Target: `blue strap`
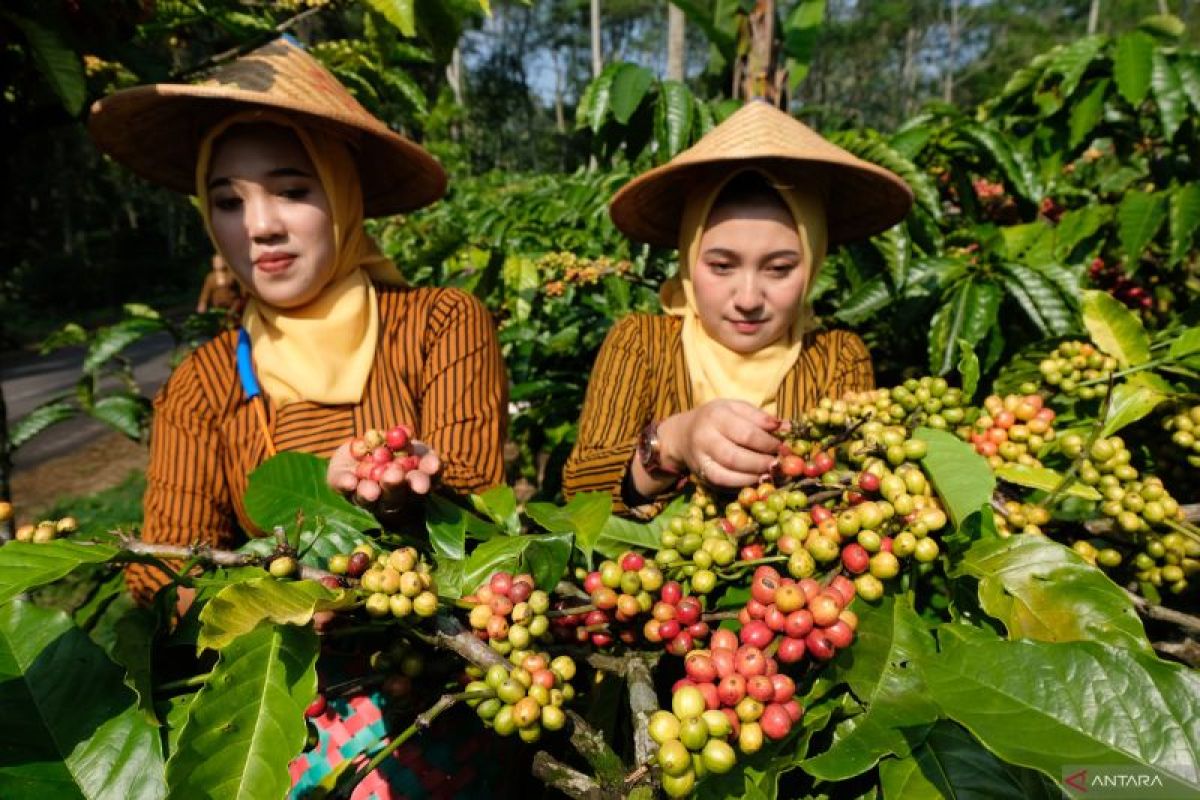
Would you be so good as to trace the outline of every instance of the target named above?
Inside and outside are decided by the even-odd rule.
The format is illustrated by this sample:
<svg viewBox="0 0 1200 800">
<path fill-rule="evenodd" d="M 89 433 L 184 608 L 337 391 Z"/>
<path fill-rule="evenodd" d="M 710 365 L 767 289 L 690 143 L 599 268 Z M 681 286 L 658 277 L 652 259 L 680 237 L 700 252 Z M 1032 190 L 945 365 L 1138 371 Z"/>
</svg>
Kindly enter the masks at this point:
<svg viewBox="0 0 1200 800">
<path fill-rule="evenodd" d="M 251 353 L 251 342 L 247 331 L 243 328 L 239 328 L 238 341 L 236 354 L 238 374 L 243 390 L 249 400 L 262 394 L 260 387 L 255 374 Z"/>
</svg>

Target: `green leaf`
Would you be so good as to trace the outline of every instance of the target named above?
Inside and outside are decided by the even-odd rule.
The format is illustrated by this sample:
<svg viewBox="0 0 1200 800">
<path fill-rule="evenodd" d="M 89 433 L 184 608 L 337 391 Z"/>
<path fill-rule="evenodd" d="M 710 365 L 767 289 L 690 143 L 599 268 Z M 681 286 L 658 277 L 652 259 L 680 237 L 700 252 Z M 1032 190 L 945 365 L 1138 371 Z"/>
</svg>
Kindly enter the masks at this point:
<svg viewBox="0 0 1200 800">
<path fill-rule="evenodd" d="M 654 82 L 654 76 L 649 70 L 634 64 L 622 63 L 614 76 L 610 92 L 609 102 L 613 117 L 621 125 L 627 124 Z"/>
<path fill-rule="evenodd" d="M 138 708 L 136 695 L 122 683 L 122 671 L 61 611 L 45 610 L 24 601 L 0 607 L 0 710 L 6 722 L 0 728 L 0 782 L 7 798 L 102 798 L 114 800 L 157 800 L 167 795 L 159 731 Z"/>
<path fill-rule="evenodd" d="M 1155 48 L 1154 40 L 1144 32 L 1134 31 L 1123 35 L 1117 40 L 1114 67 L 1114 72 L 1119 92 L 1134 107 L 1139 106 L 1145 99 L 1150 87 L 1152 68 L 1152 58 Z"/>
<path fill-rule="evenodd" d="M 146 399 L 137 395 L 117 394 L 103 397 L 96 401 L 88 411 L 91 416 L 103 422 L 129 438 L 136 440 L 140 439 L 144 428 L 148 424 L 152 406 Z"/>
<path fill-rule="evenodd" d="M 296 545 L 299 563 L 310 566 L 324 568 L 333 554 L 348 553 L 361 544 L 374 544 L 375 540 L 371 537 L 353 530 L 330 530 L 322 524 L 301 531 Z M 250 553 L 265 558 L 274 554 L 277 547 L 277 540 L 272 536 L 250 539 L 237 550 L 241 553 Z"/>
<path fill-rule="evenodd" d="M 985 459 L 968 444 L 947 432 L 926 428 L 918 428 L 913 436 L 926 442 L 927 452 L 922 464 L 956 528 L 967 518 L 988 503 L 995 487 L 995 478 Z"/>
<path fill-rule="evenodd" d="M 64 539 L 43 543 L 35 543 L 11 541 L 0 547 L 0 603 L 4 603 L 29 590 L 55 581 L 67 575 L 80 566 L 108 562 L 121 552 L 116 548 L 101 544 L 86 544 Z"/>
<path fill-rule="evenodd" d="M 880 252 L 888 268 L 894 287 L 904 287 L 907 281 L 908 268 L 911 258 L 911 240 L 906 227 L 898 224 L 872 239 L 872 242 Z"/>
<path fill-rule="evenodd" d="M 1005 539 L 981 540 L 971 546 L 952 573 L 952 577 L 969 575 L 979 580 L 979 598 L 984 610 L 1004 624 L 1011 639 L 1027 638 L 1045 642 L 1096 641 L 1151 653 L 1141 622 L 1124 590 L 1068 547 L 1041 536 L 1018 534 Z"/>
<path fill-rule="evenodd" d="M 842 723 L 835 731 L 833 742 L 827 751 L 802 763 L 804 771 L 822 780 L 843 780 L 860 774 L 871 768 L 883 756 L 894 754 L 905 756 L 924 738 L 926 726 L 938 719 L 938 708 L 929 697 L 914 663 L 919 657 L 934 654 L 935 644 L 926 624 L 915 611 L 907 595 L 883 597 L 877 604 L 856 603 L 854 607 L 859 619 L 855 642 L 832 662 L 831 679 L 848 684 L 855 695 L 866 707 L 866 712 Z"/>
<path fill-rule="evenodd" d="M 567 532 L 494 538 L 479 545 L 465 561 L 460 585 L 464 593 L 471 593 L 498 570 L 516 573 L 528 571 L 533 575 L 538 588 L 549 590 L 562 578 L 569 560 L 572 546 L 572 534 Z"/>
<path fill-rule="evenodd" d="M 515 494 L 510 486 L 501 485 L 492 488 L 481 494 L 472 494 L 470 497 L 473 507 L 496 523 L 506 533 L 511 536 L 519 535 L 521 531 L 521 526 Z"/>
<path fill-rule="evenodd" d="M 290 452 L 271 457 L 250 474 L 244 501 L 247 514 L 259 529 L 270 532 L 278 525 L 290 530 L 300 513 L 308 525 L 320 524 L 330 533 L 348 535 L 379 528 L 379 523 L 371 514 L 352 504 L 330 487 L 326 481 L 327 461 L 310 454 Z"/>
<path fill-rule="evenodd" d="M 615 558 L 625 551 L 634 548 L 646 551 L 654 551 L 660 549 L 662 532 L 673 517 L 679 514 L 688 502 L 688 497 L 681 495 L 675 499 L 655 517 L 648 522 L 642 523 L 612 515 L 606 521 L 595 543 L 594 550 L 609 558 Z"/>
<path fill-rule="evenodd" d="M 331 590 L 312 580 L 280 580 L 266 574 L 259 578 L 229 585 L 219 591 L 200 613 L 201 630 L 197 642 L 198 650 L 213 649 L 222 650 L 239 638 L 248 634 L 264 623 L 300 626 L 308 625 L 316 611 L 350 608 L 354 603 L 354 596 L 347 590 Z"/>
<path fill-rule="evenodd" d="M 678 81 L 666 80 L 660 84 L 658 101 L 655 107 L 655 126 L 658 151 L 655 156 L 659 164 L 675 156 L 690 144 L 689 136 L 693 125 L 693 115 L 694 97 L 686 85 Z"/>
<path fill-rule="evenodd" d="M 1183 331 L 1171 344 L 1168 352 L 1170 357 L 1175 360 L 1181 365 L 1200 370 L 1200 327 L 1191 327 Z"/>
<path fill-rule="evenodd" d="M 971 344 L 960 338 L 957 342 L 960 354 L 957 368 L 961 377 L 961 387 L 963 392 L 968 399 L 973 397 L 977 388 L 980 375 L 980 369 L 979 360 Z"/>
<path fill-rule="evenodd" d="M 890 304 L 895 297 L 887 282 L 882 275 L 877 275 L 864 283 L 843 302 L 839 304 L 834 316 L 839 320 L 848 324 L 859 324 Z"/>
<path fill-rule="evenodd" d="M 1137 316 L 1105 291 L 1097 290 L 1088 290 L 1083 293 L 1083 299 L 1081 304 L 1084 324 L 1092 340 L 1100 350 L 1115 358 L 1122 367 L 1137 366 L 1150 360 L 1150 339 Z"/>
<path fill-rule="evenodd" d="M 938 375 L 945 375 L 953 368 L 958 339 L 964 339 L 973 346 L 982 340 L 987 333 L 995 327 L 1003 290 L 995 283 L 989 280 L 967 280 L 954 290 L 934 315 L 928 343 L 931 369 Z"/>
<path fill-rule="evenodd" d="M 1134 190 L 1126 193 L 1122 199 L 1117 212 L 1118 234 L 1123 249 L 1130 262 L 1131 269 L 1136 269 L 1136 264 L 1146 247 L 1154 238 L 1167 215 L 1166 198 L 1163 193 L 1150 193 Z"/>
<path fill-rule="evenodd" d="M 82 366 L 83 372 L 92 372 L 100 368 L 129 345 L 149 335 L 166 330 L 166 325 L 162 320 L 140 316 L 135 316 L 98 330 L 89 347 Z"/>
<path fill-rule="evenodd" d="M 1153 65 L 1151 82 L 1166 140 L 1171 141 L 1187 117 L 1187 99 L 1179 75 L 1171 62 L 1162 50 L 1156 49 L 1153 54 Z"/>
<path fill-rule="evenodd" d="M 1094 204 L 1066 212 L 1054 229 L 1054 238 L 1053 256 L 1059 262 L 1067 261 L 1076 247 L 1082 242 L 1093 236 L 1105 226 L 1111 218 L 1113 210 L 1111 206 Z"/>
<path fill-rule="evenodd" d="M 946 716 L 965 726 L 981 743 L 1004 761 L 1036 769 L 1058 780 L 1065 765 L 1129 766 L 1159 774 L 1164 783 L 1178 781 L 1176 796 L 1194 796 L 1200 789 L 1194 768 L 1200 748 L 1200 676 L 1182 666 L 1095 642 L 984 641 L 944 637 L 942 653 L 922 660 L 920 666 L 930 690 Z"/>
<path fill-rule="evenodd" d="M 787 59 L 788 81 L 789 91 L 794 92 L 806 76 L 811 64 L 824 19 L 826 7 L 825 0 L 800 0 L 783 21 L 782 27 L 783 51 Z"/>
<path fill-rule="evenodd" d="M 157 724 L 153 706 L 152 650 L 159 623 L 158 614 L 147 608 L 135 607 L 125 613 L 115 624 L 116 640 L 111 652 L 112 659 L 125 669 L 125 684 L 138 694 L 138 706 L 147 716 L 149 722 Z"/>
<path fill-rule="evenodd" d="M 1055 783 L 1040 773 L 1007 764 L 992 754 L 959 725 L 941 720 L 932 727 L 922 744 L 915 748 L 911 756 L 903 759 L 890 758 L 882 760 L 879 765 L 880 782 L 885 800 L 928 800 L 982 798 L 989 800 L 1060 800 L 1062 793 Z"/>
<path fill-rule="evenodd" d="M 1028 154 L 1012 145 L 1009 135 L 975 123 L 965 123 L 957 130 L 960 134 L 980 147 L 994 162 L 1003 173 L 1006 180 L 1014 193 L 1031 202 L 1038 202 L 1045 194 L 1032 159 Z"/>
<path fill-rule="evenodd" d="M 577 494 L 567 505 L 559 506 L 549 503 L 531 503 L 526 505 L 526 514 L 548 532 L 569 532 L 574 534 L 575 545 L 583 552 L 590 568 L 595 544 L 611 515 L 612 509 L 612 499 L 609 493 L 590 492 Z"/>
<path fill-rule="evenodd" d="M 1140 29 L 1163 39 L 1172 40 L 1181 38 L 1187 29 L 1183 21 L 1173 14 L 1165 13 L 1145 17 L 1139 21 L 1138 25 Z M 1160 9 L 1166 8 L 1167 3 L 1159 3 Z"/>
<path fill-rule="evenodd" d="M 400 31 L 403 36 L 410 38 L 416 36 L 416 30 L 413 0 L 364 0 L 366 5 L 381 15 L 392 25 Z"/>
<path fill-rule="evenodd" d="M 462 560 L 465 556 L 465 546 L 467 523 L 465 509 L 437 494 L 430 494 L 426 510 L 426 523 L 429 540 L 437 560 Z"/>
<path fill-rule="evenodd" d="M 15 450 L 43 431 L 52 426 L 70 419 L 80 413 L 77 407 L 73 402 L 64 399 L 51 401 L 36 408 L 13 424 L 9 431 L 10 447 Z"/>
<path fill-rule="evenodd" d="M 1055 470 L 1042 466 L 1035 466 L 1013 463 L 1006 463 L 994 471 L 997 477 L 1009 483 L 1021 486 L 1050 492 L 1057 488 L 1064 477 Z M 1097 501 L 1102 499 L 1101 494 L 1092 487 L 1075 481 L 1065 490 L 1065 494 L 1086 500 Z"/>
<path fill-rule="evenodd" d="M 1004 288 L 1018 303 L 1026 315 L 1039 329 L 1043 336 L 1063 336 L 1074 330 L 1074 311 L 1065 301 L 1058 285 L 1040 269 L 1016 263 L 1004 264 L 1005 270 L 1013 279 L 1005 283 Z"/>
<path fill-rule="evenodd" d="M 40 23 L 16 14 L 5 12 L 1 15 L 18 28 L 28 44 L 34 61 L 39 71 L 61 103 L 68 114 L 73 117 L 79 114 L 86 96 L 86 78 L 81 58 L 61 35 L 59 31 L 44 26 Z"/>
<path fill-rule="evenodd" d="M 1110 436 L 1125 427 L 1147 416 L 1167 398 L 1152 388 L 1129 381 L 1118 385 L 1114 388 L 1101 436 Z"/>
<path fill-rule="evenodd" d="M 1191 52 L 1177 54 L 1174 64 L 1180 78 L 1182 89 L 1189 99 L 1194 111 L 1200 114 L 1200 54 Z"/>
<path fill-rule="evenodd" d="M 1192 249 L 1196 231 L 1200 224 L 1200 182 L 1194 182 L 1175 189 L 1170 196 L 1169 220 L 1170 234 L 1170 260 L 1172 264 L 1179 263 Z"/>
<path fill-rule="evenodd" d="M 193 701 L 175 750 L 167 765 L 172 798 L 220 797 L 231 800 L 286 796 L 291 783 L 287 764 L 302 751 L 306 738 L 304 710 L 318 689 L 315 665 L 319 647 L 316 634 L 309 627 L 265 626 L 245 636 L 223 651 L 213 673 Z"/>
<path fill-rule="evenodd" d="M 1073 149 L 1086 140 L 1090 134 L 1103 117 L 1105 98 L 1109 88 L 1110 82 L 1106 79 L 1096 81 L 1082 98 L 1071 107 L 1069 118 L 1069 147 Z"/>
<path fill-rule="evenodd" d="M 1055 73 L 1061 76 L 1061 80 L 1055 88 L 1054 93 L 1059 104 L 1063 103 L 1071 98 L 1088 67 L 1103 48 L 1107 41 L 1106 37 L 1098 36 L 1087 36 L 1073 41 L 1058 52 L 1048 67 L 1047 74 Z"/>
<path fill-rule="evenodd" d="M 587 123 L 593 133 L 599 133 L 611 109 L 611 94 L 616 75 L 625 64 L 618 62 L 607 65 L 598 77 L 594 79 L 589 87 L 591 92 Z"/>
</svg>

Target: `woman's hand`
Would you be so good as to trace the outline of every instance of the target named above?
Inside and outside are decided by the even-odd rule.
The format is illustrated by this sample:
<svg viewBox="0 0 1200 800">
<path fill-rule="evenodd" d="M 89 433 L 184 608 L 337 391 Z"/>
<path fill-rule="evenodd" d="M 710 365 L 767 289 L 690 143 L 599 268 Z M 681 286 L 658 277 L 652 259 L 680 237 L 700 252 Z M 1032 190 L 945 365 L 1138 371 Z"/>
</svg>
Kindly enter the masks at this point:
<svg viewBox="0 0 1200 800">
<path fill-rule="evenodd" d="M 440 456 L 424 443 L 413 440 L 407 444 L 417 462 L 410 470 L 398 461 L 392 461 L 375 477 L 363 477 L 362 459 L 357 458 L 352 450 L 353 441 L 341 445 L 331 457 L 327 473 L 327 483 L 357 504 L 385 513 L 399 507 L 410 496 L 428 494 L 441 467 Z"/>
<path fill-rule="evenodd" d="M 658 431 L 664 460 L 668 465 L 683 463 L 700 481 L 717 487 L 736 488 L 758 483 L 769 472 L 777 459 L 779 440 L 772 433 L 782 424 L 779 419 L 743 401 L 721 399 L 709 402 L 698 408 L 669 418 L 660 423 Z"/>
</svg>

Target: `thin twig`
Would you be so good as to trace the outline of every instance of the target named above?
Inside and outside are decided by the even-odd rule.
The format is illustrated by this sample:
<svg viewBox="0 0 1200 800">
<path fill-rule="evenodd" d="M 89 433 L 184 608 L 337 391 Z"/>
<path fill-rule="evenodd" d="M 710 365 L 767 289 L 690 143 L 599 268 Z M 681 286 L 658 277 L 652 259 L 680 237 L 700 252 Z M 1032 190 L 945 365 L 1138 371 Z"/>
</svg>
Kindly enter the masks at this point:
<svg viewBox="0 0 1200 800">
<path fill-rule="evenodd" d="M 215 549 L 203 544 L 189 545 L 179 545 L 147 542 L 126 536 L 120 546 L 126 551 L 135 555 L 161 559 L 194 560 L 197 564 L 227 567 L 262 566 L 265 560 L 259 555 Z M 328 571 L 306 565 L 299 564 L 299 578 L 309 580 L 318 580 L 334 575 Z M 134 560 L 140 559 L 122 559 L 119 554 L 113 561 Z"/>
<path fill-rule="evenodd" d="M 1153 604 L 1145 598 L 1135 593 L 1125 590 L 1127 595 L 1138 612 L 1144 617 L 1174 624 L 1187 631 L 1193 633 L 1200 634 L 1200 618 L 1162 606 Z"/>
<path fill-rule="evenodd" d="M 1175 658 L 1193 667 L 1200 667 L 1200 644 L 1189 638 L 1178 642 L 1172 642 L 1160 641 L 1152 643 L 1153 648 L 1157 651 Z"/>
<path fill-rule="evenodd" d="M 532 767 L 532 774 L 548 786 L 555 789 L 576 800 L 597 800 L 605 796 L 599 785 L 590 777 L 569 767 L 543 751 L 539 751 L 534 757 Z"/>
<path fill-rule="evenodd" d="M 1110 518 L 1105 517 L 1088 520 L 1083 524 L 1088 532 L 1094 535 L 1103 535 L 1111 533 L 1116 529 L 1116 522 Z M 1200 504 L 1189 504 L 1180 506 L 1185 521 L 1191 523 L 1200 521 Z"/>
</svg>

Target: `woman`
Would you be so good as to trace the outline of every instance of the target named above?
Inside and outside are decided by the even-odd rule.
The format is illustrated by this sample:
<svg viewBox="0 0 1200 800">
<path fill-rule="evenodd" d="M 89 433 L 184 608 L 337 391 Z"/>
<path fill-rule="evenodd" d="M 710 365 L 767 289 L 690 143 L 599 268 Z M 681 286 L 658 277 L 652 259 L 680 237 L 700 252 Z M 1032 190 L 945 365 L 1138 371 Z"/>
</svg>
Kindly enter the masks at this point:
<svg viewBox="0 0 1200 800">
<path fill-rule="evenodd" d="M 873 387 L 871 360 L 860 338 L 846 331 L 815 331 L 805 297 L 825 257 L 827 246 L 871 235 L 899 222 L 911 207 L 912 193 L 900 178 L 833 145 L 788 115 L 763 102 L 751 102 L 666 165 L 639 176 L 617 193 L 609 209 L 615 225 L 632 238 L 658 246 L 679 246 L 679 273 L 659 291 L 665 316 L 633 315 L 617 322 L 604 342 L 594 367 L 575 445 L 564 472 L 564 492 L 611 491 L 617 511 L 648 517 L 682 489 L 688 475 L 715 487 L 731 489 L 755 483 L 772 468 L 778 445 L 775 430 L 823 396 Z"/>
<path fill-rule="evenodd" d="M 340 447 L 328 479 L 341 490 L 390 507 L 427 488 L 415 482 L 384 486 L 358 481 L 336 468 L 354 435 L 404 422 L 440 456 L 442 484 L 459 492 L 479 491 L 501 482 L 506 380 L 492 320 L 473 296 L 451 289 L 409 288 L 363 229 L 363 218 L 413 210 L 437 200 L 445 192 L 445 172 L 425 150 L 394 133 L 363 109 L 333 77 L 293 42 L 281 39 L 223 67 L 201 85 L 157 85 L 122 91 L 95 104 L 89 125 L 100 148 L 149 180 L 196 195 L 207 232 L 248 296 L 240 331 L 228 331 L 195 351 L 176 370 L 156 399 L 142 536 L 145 541 L 236 546 L 245 534 L 259 535 L 242 502 L 249 472 L 279 450 L 331 455 Z M 322 727 L 320 748 L 292 768 L 299 791 L 373 742 L 363 739 L 356 752 L 331 739 L 345 724 Z M 127 579 L 137 599 L 146 603 L 167 580 L 161 571 L 132 567 Z M 360 696 L 339 712 L 380 726 L 375 699 Z M 453 770 L 443 769 L 430 791 L 446 791 Z"/>
</svg>

